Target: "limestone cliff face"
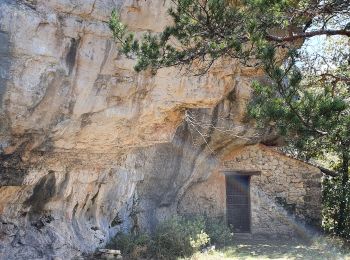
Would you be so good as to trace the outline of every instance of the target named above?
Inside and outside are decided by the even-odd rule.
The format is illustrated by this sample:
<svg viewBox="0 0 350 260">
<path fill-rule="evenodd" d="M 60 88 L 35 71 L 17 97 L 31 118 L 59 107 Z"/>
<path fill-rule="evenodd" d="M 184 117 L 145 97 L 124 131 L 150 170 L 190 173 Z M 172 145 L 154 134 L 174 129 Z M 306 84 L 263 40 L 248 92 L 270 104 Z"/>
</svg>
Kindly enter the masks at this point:
<svg viewBox="0 0 350 260">
<path fill-rule="evenodd" d="M 170 21 L 166 14 L 168 0 L 2 0 L 0 4 L 0 247 L 0 259 L 67 257 L 93 251 L 96 247 L 103 246 L 117 231 L 138 228 L 151 229 L 159 220 L 177 212 L 177 206 L 185 190 L 193 184 L 208 177 L 210 169 L 215 168 L 221 155 L 233 148 L 247 143 L 257 142 L 260 138 L 244 120 L 244 107 L 249 97 L 249 85 L 256 72 L 243 68 L 235 61 L 221 61 L 206 76 L 198 77 L 186 75 L 173 69 L 162 69 L 154 77 L 146 72 L 138 74 L 133 71 L 134 62 L 120 55 L 112 39 L 107 23 L 111 9 L 117 8 L 130 29 L 139 32 L 148 31 L 159 32 Z"/>
</svg>

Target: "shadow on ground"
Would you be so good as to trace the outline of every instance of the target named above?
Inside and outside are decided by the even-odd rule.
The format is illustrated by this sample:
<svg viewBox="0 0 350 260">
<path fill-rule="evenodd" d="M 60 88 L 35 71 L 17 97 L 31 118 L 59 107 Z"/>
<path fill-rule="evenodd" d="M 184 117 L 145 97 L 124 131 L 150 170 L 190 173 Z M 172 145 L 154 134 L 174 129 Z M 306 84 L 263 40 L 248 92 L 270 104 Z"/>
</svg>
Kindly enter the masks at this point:
<svg viewBox="0 0 350 260">
<path fill-rule="evenodd" d="M 229 246 L 221 250 L 218 250 L 211 254 L 201 254 L 194 257 L 194 259 L 208 260 L 225 259 L 281 259 L 288 259 L 303 260 L 307 259 L 320 260 L 326 259 L 327 260 L 350 260 L 350 254 L 346 254 L 342 251 L 337 243 L 330 240 L 326 240 L 318 238 L 311 241 L 292 239 L 252 239 L 236 240 L 233 246 Z"/>
</svg>

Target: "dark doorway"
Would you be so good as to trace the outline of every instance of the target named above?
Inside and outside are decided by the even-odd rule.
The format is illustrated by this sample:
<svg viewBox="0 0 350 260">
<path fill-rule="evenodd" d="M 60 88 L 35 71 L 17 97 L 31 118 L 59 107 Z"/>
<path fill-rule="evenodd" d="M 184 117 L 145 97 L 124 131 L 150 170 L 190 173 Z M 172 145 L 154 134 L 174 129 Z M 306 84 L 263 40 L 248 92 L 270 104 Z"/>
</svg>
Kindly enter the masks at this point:
<svg viewBox="0 0 350 260">
<path fill-rule="evenodd" d="M 226 193 L 227 215 L 227 224 L 233 226 L 233 231 L 237 233 L 246 233 L 250 232 L 250 214 L 251 216 L 250 207 L 250 175 L 230 175 L 226 177 Z"/>
</svg>

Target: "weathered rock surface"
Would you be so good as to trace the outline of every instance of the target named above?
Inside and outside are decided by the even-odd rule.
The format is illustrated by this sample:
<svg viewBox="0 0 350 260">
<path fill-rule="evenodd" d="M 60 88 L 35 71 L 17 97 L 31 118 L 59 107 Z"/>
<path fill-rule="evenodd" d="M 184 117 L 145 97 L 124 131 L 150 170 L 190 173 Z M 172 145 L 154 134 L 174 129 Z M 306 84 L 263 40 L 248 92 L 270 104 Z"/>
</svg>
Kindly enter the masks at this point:
<svg viewBox="0 0 350 260">
<path fill-rule="evenodd" d="M 235 61 L 221 61 L 206 76 L 198 77 L 186 75 L 173 69 L 162 69 L 155 77 L 146 72 L 137 74 L 132 69 L 134 62 L 120 55 L 111 37 L 107 23 L 112 8 L 120 9 L 123 19 L 132 30 L 159 32 L 170 21 L 166 16 L 168 1 L 158 0 L 147 1 L 121 0 L 1 0 L 0 5 L 0 235 L 0 259 L 50 259 L 57 257 L 69 259 L 84 252 L 91 252 L 102 246 L 118 231 L 139 228 L 151 229 L 160 219 L 175 213 L 185 190 L 196 182 L 207 178 L 210 170 L 216 166 L 219 158 L 232 148 L 261 139 L 244 119 L 244 107 L 249 97 L 249 84 L 257 72 L 243 68 Z"/>
</svg>

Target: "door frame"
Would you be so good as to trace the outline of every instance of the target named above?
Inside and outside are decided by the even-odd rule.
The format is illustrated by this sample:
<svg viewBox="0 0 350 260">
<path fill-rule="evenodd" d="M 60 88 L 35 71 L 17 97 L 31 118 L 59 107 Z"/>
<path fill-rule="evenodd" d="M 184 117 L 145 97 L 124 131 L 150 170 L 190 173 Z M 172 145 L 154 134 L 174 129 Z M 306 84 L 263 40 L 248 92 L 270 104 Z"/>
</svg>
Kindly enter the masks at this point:
<svg viewBox="0 0 350 260">
<path fill-rule="evenodd" d="M 227 205 L 227 179 L 231 176 L 247 176 L 248 178 L 248 186 L 249 184 L 248 191 L 248 205 L 249 215 L 248 213 L 249 221 L 249 225 L 248 232 L 244 232 L 244 233 L 251 234 L 252 220 L 251 200 L 251 193 L 250 195 L 251 187 L 251 177 L 255 175 L 261 175 L 261 172 L 259 171 L 247 171 L 225 170 L 221 172 L 225 175 L 225 202 L 226 200 L 225 207 L 225 216 L 226 224 L 228 225 Z"/>
</svg>

